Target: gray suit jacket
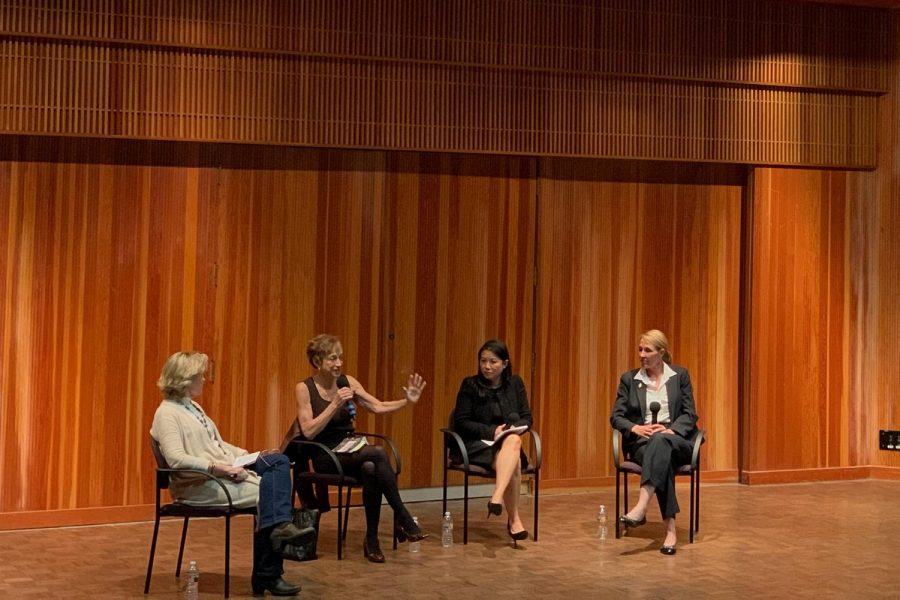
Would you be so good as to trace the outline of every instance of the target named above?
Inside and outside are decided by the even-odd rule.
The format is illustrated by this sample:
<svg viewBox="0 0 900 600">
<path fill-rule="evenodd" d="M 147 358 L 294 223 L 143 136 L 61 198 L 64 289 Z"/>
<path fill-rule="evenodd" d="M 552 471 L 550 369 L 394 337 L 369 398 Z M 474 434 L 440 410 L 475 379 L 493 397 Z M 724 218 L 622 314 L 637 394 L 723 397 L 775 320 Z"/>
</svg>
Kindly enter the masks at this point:
<svg viewBox="0 0 900 600">
<path fill-rule="evenodd" d="M 646 407 L 646 387 L 642 382 L 634 379 L 640 369 L 635 369 L 622 374 L 618 388 L 617 395 L 610 420 L 612 427 L 620 431 L 623 437 L 623 447 L 627 453 L 632 454 L 637 447 L 647 442 L 648 438 L 642 438 L 632 433 L 631 428 L 637 424 L 643 424 Z M 687 369 L 674 365 L 669 365 L 676 373 L 666 383 L 666 389 L 669 402 L 669 412 L 671 419 L 670 429 L 685 439 L 690 439 L 696 431 L 697 416 L 690 377 Z"/>
</svg>

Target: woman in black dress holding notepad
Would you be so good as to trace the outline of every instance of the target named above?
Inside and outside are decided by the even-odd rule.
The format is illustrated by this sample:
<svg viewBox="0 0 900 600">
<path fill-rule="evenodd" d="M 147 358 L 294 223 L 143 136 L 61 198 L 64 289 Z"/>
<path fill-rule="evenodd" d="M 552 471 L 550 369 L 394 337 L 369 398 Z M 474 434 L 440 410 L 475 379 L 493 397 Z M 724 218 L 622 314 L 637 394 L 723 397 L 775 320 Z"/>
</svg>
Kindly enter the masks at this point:
<svg viewBox="0 0 900 600">
<path fill-rule="evenodd" d="M 464 440 L 470 463 L 494 470 L 496 474 L 496 485 L 488 506 L 488 515 L 500 515 L 505 505 L 508 517 L 507 530 L 514 541 L 527 539 L 528 533 L 523 526 L 518 510 L 522 464 L 525 457 L 522 451 L 521 434 L 533 424 L 524 383 L 520 377 L 513 374 L 507 346 L 501 340 L 488 340 L 478 351 L 479 374 L 464 379 L 458 392 L 454 416 L 454 429 Z M 520 432 L 504 433 L 512 427 L 521 427 Z"/>
<path fill-rule="evenodd" d="M 307 439 L 322 443 L 333 449 L 344 440 L 354 434 L 355 403 L 375 414 L 392 412 L 419 400 L 426 383 L 418 373 L 410 375 L 402 398 L 394 401 L 382 401 L 369 394 L 357 380 L 343 373 L 343 350 L 338 337 L 323 334 L 315 337 L 307 345 L 307 357 L 315 370 L 312 376 L 296 385 L 299 432 Z M 337 454 L 346 474 L 360 478 L 363 484 L 363 500 L 366 516 L 367 531 L 364 546 L 364 555 L 372 562 L 384 562 L 385 558 L 379 546 L 378 533 L 382 494 L 396 513 L 396 534 L 399 541 L 418 541 L 427 537 L 414 522 L 401 500 L 395 474 L 382 447 L 366 445 L 354 452 Z M 333 464 L 324 456 L 313 456 L 313 462 L 317 472 L 333 471 Z"/>
</svg>

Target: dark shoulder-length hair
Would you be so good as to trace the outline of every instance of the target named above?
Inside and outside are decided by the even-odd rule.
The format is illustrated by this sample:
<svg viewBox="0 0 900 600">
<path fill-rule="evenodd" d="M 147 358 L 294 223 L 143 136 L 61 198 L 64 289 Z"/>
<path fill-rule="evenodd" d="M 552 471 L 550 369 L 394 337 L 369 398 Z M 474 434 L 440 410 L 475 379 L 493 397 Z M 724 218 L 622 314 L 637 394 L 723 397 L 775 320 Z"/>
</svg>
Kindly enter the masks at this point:
<svg viewBox="0 0 900 600">
<path fill-rule="evenodd" d="M 481 375 L 480 362 L 482 353 L 486 350 L 492 353 L 502 360 L 507 361 L 507 366 L 503 370 L 501 374 L 501 387 L 508 384 L 512 375 L 513 368 L 508 348 L 504 342 L 498 339 L 492 339 L 485 342 L 478 351 L 477 358 L 478 370 L 475 378 L 480 388 L 486 388 L 490 383 Z"/>
</svg>

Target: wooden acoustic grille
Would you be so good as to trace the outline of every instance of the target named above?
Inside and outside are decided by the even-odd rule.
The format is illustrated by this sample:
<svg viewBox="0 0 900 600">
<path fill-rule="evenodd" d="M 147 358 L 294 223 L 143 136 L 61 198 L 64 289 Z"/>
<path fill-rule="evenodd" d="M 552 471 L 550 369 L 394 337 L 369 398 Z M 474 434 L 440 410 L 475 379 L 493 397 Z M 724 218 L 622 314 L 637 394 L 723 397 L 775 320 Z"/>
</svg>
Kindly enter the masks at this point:
<svg viewBox="0 0 900 600">
<path fill-rule="evenodd" d="M 541 1 L 474 0 L 428 1 L 215 2 L 88 1 L 67 3 L 0 1 L 0 126 L 3 132 L 340 147 L 536 155 L 611 157 L 872 168 L 876 160 L 876 96 L 889 88 L 885 60 L 888 35 L 881 10 L 745 0 Z"/>
</svg>

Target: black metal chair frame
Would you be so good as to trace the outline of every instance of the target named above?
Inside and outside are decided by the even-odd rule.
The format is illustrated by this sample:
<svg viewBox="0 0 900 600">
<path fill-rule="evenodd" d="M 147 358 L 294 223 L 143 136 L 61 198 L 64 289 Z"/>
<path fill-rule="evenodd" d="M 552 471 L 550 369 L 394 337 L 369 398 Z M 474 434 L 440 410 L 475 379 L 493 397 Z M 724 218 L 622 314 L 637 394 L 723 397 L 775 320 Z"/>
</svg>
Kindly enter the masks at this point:
<svg viewBox="0 0 900 600">
<path fill-rule="evenodd" d="M 469 477 L 474 476 L 489 479 L 496 479 L 496 473 L 492 470 L 470 464 L 468 455 L 463 438 L 449 427 L 440 429 L 444 436 L 443 495 L 442 514 L 447 512 L 448 471 L 458 471 L 464 473 L 464 497 L 463 540 L 464 546 L 468 541 L 468 523 Z M 529 457 L 528 464 L 522 471 L 522 476 L 532 476 L 534 483 L 533 534 L 534 541 L 538 542 L 539 500 L 539 492 L 540 470 L 542 462 L 542 452 L 541 439 L 536 431 L 530 429 L 526 432 L 531 436 L 534 455 L 533 459 Z M 456 450 L 462 462 L 458 462 L 453 459 L 453 450 Z M 450 421 L 451 426 L 454 419 L 451 412 Z"/>
<path fill-rule="evenodd" d="M 238 515 L 253 515 L 256 524 L 256 507 L 241 508 L 234 506 L 228 489 L 219 479 L 205 471 L 192 469 L 173 469 L 169 467 L 159 449 L 158 442 L 150 435 L 150 446 L 157 463 L 156 476 L 155 509 L 155 521 L 144 589 L 144 595 L 149 593 L 152 572 L 161 517 L 183 517 L 183 524 L 175 575 L 180 576 L 188 524 L 191 517 L 223 517 L 225 521 L 225 557 L 224 597 L 229 598 L 230 566 L 230 545 L 231 517 Z M 194 506 L 176 502 L 161 504 L 161 491 L 170 487 L 170 474 L 197 474 L 213 481 L 221 486 L 228 501 L 228 506 Z"/>
<path fill-rule="evenodd" d="M 675 476 L 690 476 L 689 544 L 694 542 L 694 533 L 699 532 L 700 498 L 700 449 L 705 440 L 705 431 L 699 428 L 691 439 L 692 449 L 691 463 L 675 469 Z M 621 439 L 622 435 L 618 430 L 613 430 L 612 444 L 614 464 L 616 471 L 616 509 L 615 514 L 616 536 L 618 540 L 621 536 L 621 527 L 620 480 L 624 479 L 624 506 L 628 507 L 628 474 L 634 474 L 640 476 L 642 472 L 641 466 L 631 461 L 629 457 L 624 455 Z"/>
<path fill-rule="evenodd" d="M 299 459 L 295 461 L 294 472 L 294 493 L 300 499 L 299 486 L 304 483 L 317 484 L 323 484 L 327 486 L 336 486 L 338 490 L 337 515 L 337 560 L 342 560 L 342 549 L 346 539 L 353 487 L 361 487 L 362 483 L 356 478 L 345 474 L 337 455 L 332 449 L 321 443 L 296 437 L 290 443 L 298 446 L 297 456 L 303 456 L 303 452 L 299 451 L 303 446 L 320 451 L 329 458 L 334 469 L 334 473 L 320 473 L 304 469 L 308 460 Z M 388 436 L 367 432 L 355 432 L 354 435 L 380 439 L 389 448 L 394 460 L 395 474 L 399 478 L 402 466 L 400 455 L 394 442 Z M 393 549 L 397 550 L 398 542 L 395 533 L 392 533 L 393 541 Z M 394 523 L 393 532 L 396 532 L 396 515 L 394 515 Z M 347 491 L 345 504 L 343 497 L 344 487 Z"/>
</svg>

